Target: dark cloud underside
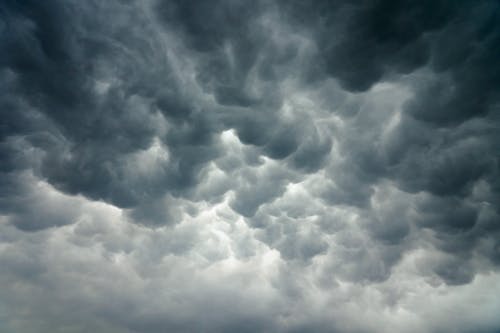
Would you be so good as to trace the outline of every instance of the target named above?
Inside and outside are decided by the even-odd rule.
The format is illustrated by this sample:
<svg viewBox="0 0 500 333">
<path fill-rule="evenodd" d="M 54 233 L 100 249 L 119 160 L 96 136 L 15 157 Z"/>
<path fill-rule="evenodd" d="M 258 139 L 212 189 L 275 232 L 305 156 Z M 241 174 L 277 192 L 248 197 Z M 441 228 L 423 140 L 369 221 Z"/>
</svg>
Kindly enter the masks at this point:
<svg viewBox="0 0 500 333">
<path fill-rule="evenodd" d="M 412 0 L 334 1 L 165 1 L 161 0 L 65 1 L 3 0 L 0 9 L 0 332 L 425 332 L 498 332 L 500 281 L 500 5 L 498 1 L 416 1 Z"/>
</svg>

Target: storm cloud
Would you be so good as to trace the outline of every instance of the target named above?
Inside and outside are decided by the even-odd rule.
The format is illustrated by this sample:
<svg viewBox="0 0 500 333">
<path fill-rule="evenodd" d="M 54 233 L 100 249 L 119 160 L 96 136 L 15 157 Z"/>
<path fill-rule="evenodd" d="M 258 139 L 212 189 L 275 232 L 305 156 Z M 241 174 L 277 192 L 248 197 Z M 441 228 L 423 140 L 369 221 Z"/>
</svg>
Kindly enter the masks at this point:
<svg viewBox="0 0 500 333">
<path fill-rule="evenodd" d="M 132 0 L 2 0 L 0 10 L 0 332 L 329 332 L 333 333 L 422 332 L 494 333 L 500 331 L 500 3 L 494 0 L 465 1 L 367 0 L 354 1 Z"/>
</svg>

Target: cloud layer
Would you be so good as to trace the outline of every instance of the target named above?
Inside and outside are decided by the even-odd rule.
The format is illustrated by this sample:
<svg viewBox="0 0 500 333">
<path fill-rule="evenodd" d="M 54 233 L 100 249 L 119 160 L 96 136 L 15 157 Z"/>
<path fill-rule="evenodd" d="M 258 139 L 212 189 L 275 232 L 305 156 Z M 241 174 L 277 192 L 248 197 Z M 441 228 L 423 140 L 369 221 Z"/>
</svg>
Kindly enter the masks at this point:
<svg viewBox="0 0 500 333">
<path fill-rule="evenodd" d="M 122 0 L 59 1 L 7 0 L 0 4 L 0 277 L 0 331 L 5 332 L 380 332 L 497 332 L 500 328 L 500 150 L 500 25 L 500 4 L 496 1 L 251 1 L 229 0 L 204 1 Z"/>
</svg>

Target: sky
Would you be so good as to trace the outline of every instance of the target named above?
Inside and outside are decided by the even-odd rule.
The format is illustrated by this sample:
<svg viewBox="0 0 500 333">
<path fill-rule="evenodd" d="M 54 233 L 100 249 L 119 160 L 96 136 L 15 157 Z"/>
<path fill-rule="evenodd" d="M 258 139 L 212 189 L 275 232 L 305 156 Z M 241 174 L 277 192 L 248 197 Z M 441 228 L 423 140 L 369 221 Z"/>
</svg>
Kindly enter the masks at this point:
<svg viewBox="0 0 500 333">
<path fill-rule="evenodd" d="M 493 0 L 105 0 L 0 0 L 0 332 L 5 333 L 246 333 L 386 333 L 500 333 L 500 2 Z"/>
</svg>

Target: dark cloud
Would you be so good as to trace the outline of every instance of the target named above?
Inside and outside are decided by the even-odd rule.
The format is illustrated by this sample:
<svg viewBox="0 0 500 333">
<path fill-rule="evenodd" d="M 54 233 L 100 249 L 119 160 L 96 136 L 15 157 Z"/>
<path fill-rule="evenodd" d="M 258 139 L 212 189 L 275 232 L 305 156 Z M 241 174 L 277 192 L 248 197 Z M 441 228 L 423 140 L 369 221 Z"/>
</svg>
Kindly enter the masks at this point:
<svg viewBox="0 0 500 333">
<path fill-rule="evenodd" d="M 408 73 L 428 63 L 430 51 L 426 35 L 446 25 L 453 17 L 456 5 L 449 1 L 413 1 L 359 1 L 331 4 L 327 1 L 311 2 L 284 2 L 291 15 L 298 24 L 304 24 L 318 43 L 319 58 L 323 66 L 321 72 L 334 77 L 348 90 L 357 91 L 364 91 L 382 79 L 385 75 L 395 73 Z"/>
<path fill-rule="evenodd" d="M 498 299 L 500 256 L 500 164 L 499 160 L 500 54 L 499 1 L 472 1 L 238 1 L 58 1 L 7 0 L 0 3 L 0 267 L 0 332 L 237 332 L 496 332 L 500 328 Z"/>
</svg>

